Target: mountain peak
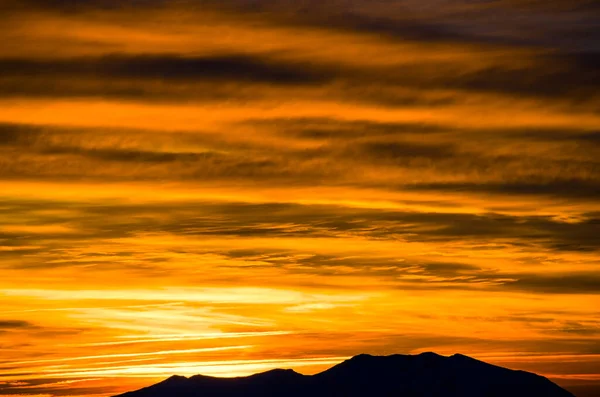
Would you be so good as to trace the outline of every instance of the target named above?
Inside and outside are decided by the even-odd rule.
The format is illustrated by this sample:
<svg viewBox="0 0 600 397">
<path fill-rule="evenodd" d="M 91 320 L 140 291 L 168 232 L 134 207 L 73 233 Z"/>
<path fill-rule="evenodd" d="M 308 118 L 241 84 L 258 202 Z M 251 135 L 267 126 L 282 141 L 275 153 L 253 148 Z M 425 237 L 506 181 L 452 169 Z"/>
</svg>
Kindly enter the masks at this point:
<svg viewBox="0 0 600 397">
<path fill-rule="evenodd" d="M 452 361 L 459 362 L 468 363 L 466 362 L 475 363 L 482 363 L 486 364 L 485 362 L 481 361 L 469 356 L 458 353 L 457 353 L 448 357 L 448 359 Z M 492 364 L 487 364 L 490 365 Z"/>
<path fill-rule="evenodd" d="M 298 374 L 295 370 L 291 369 L 275 369 L 264 372 L 263 373 L 263 374 L 267 373 L 288 374 Z"/>
<path fill-rule="evenodd" d="M 464 355 L 459 353 L 456 353 L 451 356 L 448 358 L 455 359 L 465 360 L 480 361 L 468 356 Z"/>
<path fill-rule="evenodd" d="M 256 374 L 249 376 L 251 377 L 276 378 L 280 378 L 299 377 L 297 376 L 302 377 L 303 375 L 298 373 L 292 369 L 274 369 L 268 371 Z"/>
<path fill-rule="evenodd" d="M 173 375 L 171 376 L 162 382 L 163 383 L 167 383 L 171 384 L 178 383 L 184 383 L 188 381 L 188 378 L 184 376 L 178 375 Z"/>
<path fill-rule="evenodd" d="M 359 354 L 352 357 L 351 359 L 358 360 L 373 358 L 375 356 L 369 355 L 371 354 L 361 353 L 363 354 Z"/>
<path fill-rule="evenodd" d="M 345 362 L 349 362 L 358 363 L 367 362 L 371 360 L 376 357 L 377 356 L 375 356 L 368 354 L 358 354 L 360 355 L 356 355 L 347 360 L 345 360 Z"/>
<path fill-rule="evenodd" d="M 423 352 L 418 355 L 419 356 L 424 357 L 441 358 L 447 358 L 445 357 L 440 355 L 434 352 Z"/>
</svg>

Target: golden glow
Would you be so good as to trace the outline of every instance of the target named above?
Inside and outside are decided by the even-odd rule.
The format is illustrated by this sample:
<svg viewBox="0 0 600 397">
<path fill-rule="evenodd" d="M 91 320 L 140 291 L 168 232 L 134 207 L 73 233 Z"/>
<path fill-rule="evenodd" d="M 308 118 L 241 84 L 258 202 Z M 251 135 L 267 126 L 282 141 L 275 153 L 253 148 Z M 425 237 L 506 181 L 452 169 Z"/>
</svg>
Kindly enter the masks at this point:
<svg viewBox="0 0 600 397">
<path fill-rule="evenodd" d="M 599 98 L 575 62 L 554 46 L 528 43 L 527 31 L 489 30 L 489 36 L 436 36 L 430 27 L 447 18 L 472 33 L 482 27 L 452 20 L 454 13 L 488 12 L 488 7 L 514 7 L 510 1 L 497 5 L 449 5 L 433 9 L 409 0 L 401 9 L 387 1 L 366 10 L 356 1 L 345 5 L 366 18 L 398 15 L 393 26 L 411 23 L 416 32 L 375 30 L 369 20 L 353 25 L 325 4 L 306 17 L 289 5 L 259 11 L 217 5 L 198 7 L 186 0 L 139 9 L 94 7 L 93 2 L 76 10 L 55 10 L 35 1 L 7 8 L 0 53 L 0 396 L 108 396 L 147 385 L 174 374 L 236 376 L 284 366 L 313 374 L 357 353 L 461 352 L 497 364 L 541 373 L 564 385 L 600 384 L 598 344 L 600 340 L 600 231 Z"/>
</svg>

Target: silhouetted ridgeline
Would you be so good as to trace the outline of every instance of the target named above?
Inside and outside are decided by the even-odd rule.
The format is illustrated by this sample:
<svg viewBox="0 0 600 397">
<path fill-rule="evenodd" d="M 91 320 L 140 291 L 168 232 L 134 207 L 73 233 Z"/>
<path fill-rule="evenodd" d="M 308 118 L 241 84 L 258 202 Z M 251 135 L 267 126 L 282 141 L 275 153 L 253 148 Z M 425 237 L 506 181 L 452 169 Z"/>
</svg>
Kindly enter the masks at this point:
<svg viewBox="0 0 600 397">
<path fill-rule="evenodd" d="M 356 356 L 316 375 L 306 376 L 291 370 L 278 369 L 246 377 L 234 378 L 218 378 L 199 375 L 190 377 L 174 376 L 158 384 L 133 392 L 126 393 L 116 397 L 237 397 L 278 396 L 295 397 L 306 396 L 313 397 L 328 396 L 351 397 L 357 396 L 432 397 L 573 397 L 573 395 L 545 378 L 529 372 L 511 370 L 482 362 L 460 354 L 447 357 L 431 353 L 423 353 L 418 355 L 402 355 L 380 356 L 362 355 Z"/>
</svg>

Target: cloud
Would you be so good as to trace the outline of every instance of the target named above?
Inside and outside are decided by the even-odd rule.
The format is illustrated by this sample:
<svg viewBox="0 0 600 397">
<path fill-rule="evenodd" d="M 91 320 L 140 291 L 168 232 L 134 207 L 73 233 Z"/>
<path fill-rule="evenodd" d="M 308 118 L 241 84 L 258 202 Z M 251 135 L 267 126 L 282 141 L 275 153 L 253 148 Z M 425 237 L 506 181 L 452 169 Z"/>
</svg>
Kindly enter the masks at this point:
<svg viewBox="0 0 600 397">
<path fill-rule="evenodd" d="M 386 1 L 368 5 L 359 0 L 343 0 L 325 4 L 315 1 L 306 1 L 299 5 L 290 1 L 220 1 L 222 7 L 232 13 L 258 13 L 269 16 L 276 22 L 311 26 L 381 35 L 396 39 L 428 40 L 483 43 L 490 42 L 518 45 L 535 45 L 558 46 L 569 50 L 569 44 L 584 43 L 593 47 L 595 35 L 593 19 L 600 11 L 590 0 L 541 2 L 537 1 L 440 1 L 424 3 L 416 0 L 398 2 Z M 527 27 L 535 27 L 535 33 L 528 31 Z"/>
<path fill-rule="evenodd" d="M 600 335 L 600 324 L 596 322 L 596 323 L 583 324 L 579 322 L 575 321 L 567 321 L 562 324 L 562 328 L 559 329 L 559 332 L 583 336 L 591 336 Z"/>
<path fill-rule="evenodd" d="M 195 162 L 212 157 L 219 157 L 218 153 L 204 152 L 206 153 L 164 152 L 155 152 L 135 150 L 122 150 L 98 149 L 82 150 L 77 148 L 55 147 L 40 151 L 40 154 L 54 155 L 69 154 L 74 154 L 106 161 L 128 162 L 147 163 L 160 163 L 187 162 Z"/>
<path fill-rule="evenodd" d="M 592 214 L 576 222 L 563 221 L 549 216 L 514 216 L 490 213 L 478 215 L 459 213 L 434 213 L 347 208 L 336 206 L 314 205 L 302 205 L 290 203 L 255 204 L 247 203 L 202 203 L 184 202 L 155 204 L 74 206 L 70 203 L 52 202 L 54 209 L 69 209 L 75 212 L 58 213 L 56 217 L 48 217 L 38 226 L 68 224 L 81 231 L 76 234 L 53 233 L 49 234 L 59 239 L 117 237 L 124 237 L 143 232 L 193 236 L 265 237 L 347 238 L 351 236 L 376 240 L 401 240 L 413 242 L 444 242 L 459 241 L 476 243 L 482 239 L 516 247 L 544 247 L 555 251 L 592 252 L 600 250 L 599 227 L 597 218 Z M 44 202 L 7 207 L 8 213 L 18 211 L 25 220 L 29 216 L 35 217 L 36 210 L 45 206 Z M 14 242 L 19 233 L 8 230 L 4 236 Z M 35 239 L 28 244 L 21 238 L 19 245 L 35 245 Z"/>
<path fill-rule="evenodd" d="M 131 4 L 125 7 L 123 5 L 117 4 L 108 0 L 83 0 L 75 2 L 68 0 L 28 0 L 18 1 L 6 0 L 5 5 L 8 9 L 19 10 L 24 8 L 29 9 L 40 9 L 45 11 L 62 12 L 83 12 L 91 10 L 103 10 L 112 11 L 117 10 L 131 6 L 142 7 L 158 7 L 162 5 L 166 5 L 168 2 L 164 0 L 153 0 L 135 1 Z"/>
<path fill-rule="evenodd" d="M 350 142 L 361 138 L 396 137 L 413 134 L 424 134 L 433 135 L 448 132 L 448 129 L 440 125 L 421 123 L 380 122 L 367 120 L 361 121 L 352 121 L 328 118 L 273 118 L 266 120 L 255 120 L 251 119 L 241 122 L 242 125 L 248 125 L 270 131 L 274 134 L 295 136 L 299 138 L 312 139 L 326 142 L 333 141 Z"/>
<path fill-rule="evenodd" d="M 334 184 L 351 184 L 358 188 L 373 188 L 396 192 L 418 193 L 434 196 L 444 193 L 460 193 L 472 197 L 490 194 L 513 196 L 539 196 L 549 199 L 562 196 L 587 200 L 595 198 L 597 159 L 594 131 L 543 129 L 538 130 L 512 128 L 484 131 L 423 123 L 405 123 L 306 118 L 293 119 L 268 118 L 261 121 L 251 120 L 187 132 L 175 130 L 159 133 L 142 129 L 110 128 L 84 128 L 3 123 L 0 128 L 3 132 L 0 147 L 6 154 L 18 150 L 19 156 L 4 156 L 0 161 L 0 175 L 36 178 L 96 178 L 100 180 L 170 180 L 174 181 L 221 180 L 243 181 L 251 177 L 256 184 L 278 183 L 283 180 L 293 180 L 295 185 Z"/>
<path fill-rule="evenodd" d="M 43 130 L 43 127 L 37 126 L 6 123 L 0 123 L 0 146 L 27 145 L 32 143 L 37 140 L 37 139 Z"/>
<path fill-rule="evenodd" d="M 595 97 L 598 77 L 595 66 L 597 54 L 581 56 L 544 55 L 512 64 L 500 58 L 486 66 L 471 65 L 472 59 L 479 56 L 478 50 L 472 50 L 463 60 L 415 60 L 387 66 L 332 65 L 330 61 L 313 58 L 308 54 L 298 57 L 294 61 L 267 55 L 228 54 L 224 55 L 186 56 L 167 54 L 115 54 L 93 57 L 76 57 L 64 59 L 0 59 L 0 95 L 7 97 L 110 97 L 127 99 L 180 101 L 188 99 L 220 101 L 228 99 L 243 99 L 267 95 L 266 84 L 272 90 L 289 87 L 300 87 L 314 90 L 313 96 L 394 106 L 411 106 L 425 104 L 441 106 L 460 100 L 462 92 L 491 93 L 537 97 L 552 97 L 570 94 L 562 100 L 589 102 Z M 426 92 L 444 89 L 447 95 L 427 98 Z M 53 85 L 43 83 L 52 78 Z"/>
<path fill-rule="evenodd" d="M 594 199 L 600 196 L 600 189 L 596 180 L 571 179 L 565 179 L 563 180 L 556 180 L 533 182 L 534 181 L 512 182 L 509 181 L 505 182 L 471 183 L 467 182 L 463 183 L 441 183 L 419 184 L 404 186 L 402 188 L 413 190 L 421 190 L 425 191 L 432 190 L 443 192 L 463 192 L 486 193 L 513 195 L 545 195 L 553 197 L 563 197 L 575 199 Z"/>
<path fill-rule="evenodd" d="M 0 320 L 0 330 L 2 331 L 18 329 L 29 328 L 33 326 L 32 324 L 26 321 L 20 320 Z"/>
<path fill-rule="evenodd" d="M 428 144 L 408 142 L 397 142 L 371 141 L 360 145 L 360 151 L 372 158 L 386 161 L 400 161 L 409 158 L 422 157 L 432 159 L 437 159 L 457 156 L 455 149 L 446 144 Z"/>
<path fill-rule="evenodd" d="M 554 275 L 544 275 L 538 274 L 520 275 L 518 280 L 507 283 L 506 287 L 523 291 L 547 293 L 574 294 L 596 294 L 600 286 L 600 278 L 597 272 L 581 272 L 577 273 L 569 273 Z"/>
<path fill-rule="evenodd" d="M 324 66 L 320 67 L 309 62 L 295 62 L 276 60 L 266 56 L 239 54 L 188 56 L 173 54 L 113 54 L 94 57 L 78 57 L 50 59 L 6 58 L 0 60 L 0 95 L 4 97 L 100 97 L 142 100 L 183 101 L 193 99 L 199 101 L 215 101 L 233 98 L 246 99 L 260 94 L 264 87 L 315 86 L 331 81 L 338 73 Z M 240 85 L 244 86 L 254 94 L 240 90 Z M 54 84 L 45 84 L 50 79 Z"/>
<path fill-rule="evenodd" d="M 91 58 L 74 58 L 63 60 L 0 59 L 0 72 L 5 76 L 16 77 L 31 76 L 51 78 L 66 77 L 110 78 L 121 79 L 146 79 L 195 81 L 196 80 L 222 80 L 260 82 L 275 84 L 294 84 L 319 83 L 325 77 L 322 73 L 312 72 L 306 66 L 286 64 L 241 54 L 236 54 L 225 56 L 187 57 L 171 55 L 114 55 Z"/>
<path fill-rule="evenodd" d="M 248 361 L 271 359 L 287 365 L 297 359 L 372 352 L 458 351 L 511 367 L 564 376 L 597 372 L 598 337 L 599 193 L 600 180 L 597 6 L 583 1 L 356 1 L 232 0 L 111 2 L 107 1 L 5 0 L 0 67 L 0 311 L 2 378 L 2 393 L 68 395 L 119 394 L 106 377 L 117 376 L 132 390 L 142 385 L 129 375 L 147 376 L 202 367 L 200 361 L 228 363 L 231 353 L 164 355 L 155 352 L 206 349 L 230 332 L 239 333 Z M 69 383 L 88 371 L 96 371 L 101 380 Z M 216 334 L 215 338 L 177 338 L 194 334 Z M 84 345 L 96 350 L 81 359 Z"/>
</svg>

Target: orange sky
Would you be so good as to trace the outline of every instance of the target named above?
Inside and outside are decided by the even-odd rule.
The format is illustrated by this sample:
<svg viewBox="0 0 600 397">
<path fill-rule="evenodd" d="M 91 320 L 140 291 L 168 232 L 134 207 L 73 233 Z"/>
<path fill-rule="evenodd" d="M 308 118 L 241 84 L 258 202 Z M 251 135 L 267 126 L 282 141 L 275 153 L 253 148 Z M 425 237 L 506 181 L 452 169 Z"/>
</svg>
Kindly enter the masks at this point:
<svg viewBox="0 0 600 397">
<path fill-rule="evenodd" d="M 232 0 L 147 1 L 125 6 L 106 0 L 85 1 L 1 0 L 0 67 L 0 396 L 108 396 L 148 385 L 173 374 L 235 376 L 283 366 L 312 374 L 355 354 L 463 353 L 498 365 L 537 372 L 572 390 L 600 384 L 600 123 L 595 8 L 588 9 L 585 1 L 535 1 L 453 2 L 441 0 L 303 2 Z"/>
</svg>

